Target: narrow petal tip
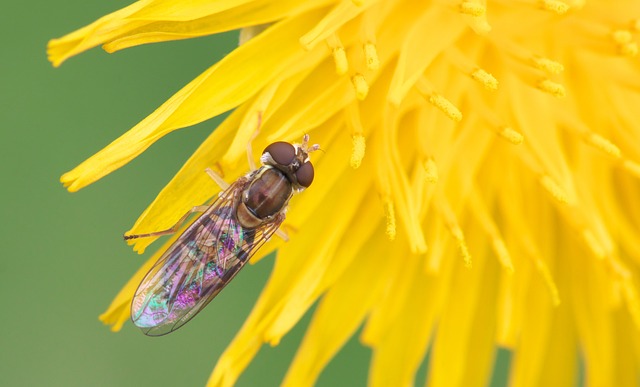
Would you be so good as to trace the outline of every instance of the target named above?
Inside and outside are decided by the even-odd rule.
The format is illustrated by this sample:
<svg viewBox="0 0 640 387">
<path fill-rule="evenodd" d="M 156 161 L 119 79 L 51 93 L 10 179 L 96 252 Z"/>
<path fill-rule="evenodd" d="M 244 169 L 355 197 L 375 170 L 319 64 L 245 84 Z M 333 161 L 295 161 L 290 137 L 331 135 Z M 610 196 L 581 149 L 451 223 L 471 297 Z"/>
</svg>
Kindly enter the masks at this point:
<svg viewBox="0 0 640 387">
<path fill-rule="evenodd" d="M 76 192 L 81 188 L 77 182 L 77 178 L 74 177 L 71 173 L 72 172 L 68 172 L 63 174 L 60 178 L 60 182 L 62 183 L 64 188 L 65 188 L 70 192 Z"/>
</svg>

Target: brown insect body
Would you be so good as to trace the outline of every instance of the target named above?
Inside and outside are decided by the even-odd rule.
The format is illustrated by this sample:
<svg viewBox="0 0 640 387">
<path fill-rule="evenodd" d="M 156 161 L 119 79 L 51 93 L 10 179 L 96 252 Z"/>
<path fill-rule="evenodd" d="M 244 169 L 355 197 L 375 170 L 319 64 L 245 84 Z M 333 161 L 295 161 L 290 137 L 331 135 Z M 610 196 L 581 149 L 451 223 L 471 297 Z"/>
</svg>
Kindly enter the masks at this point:
<svg viewBox="0 0 640 387">
<path fill-rule="evenodd" d="M 142 329 L 145 334 L 152 336 L 164 335 L 181 327 L 202 310 L 232 279 L 258 249 L 275 233 L 286 239 L 287 235 L 277 230 L 285 219 L 288 202 L 295 193 L 310 187 L 315 173 L 307 153 L 320 149 L 318 145 L 308 146 L 308 135 L 304 135 L 302 144 L 275 142 L 266 147 L 261 157 L 262 166 L 225 187 L 225 181 L 211 170 L 207 171 L 224 189 L 198 219 L 193 222 L 162 255 L 145 276 L 136 291 L 131 306 L 131 317 L 134 324 Z M 190 211 L 171 229 L 152 233 L 126 236 L 125 239 L 162 235 L 174 232 L 187 217 Z M 197 212 L 203 205 L 194 208 Z"/>
<path fill-rule="evenodd" d="M 280 217 L 284 218 L 284 212 L 288 203 L 294 192 L 298 192 L 308 187 L 313 180 L 314 171 L 309 159 L 306 143 L 302 146 L 283 142 L 276 142 L 268 146 L 261 157 L 262 167 L 246 176 L 247 186 L 242 191 L 242 200 L 238 205 L 236 215 L 240 225 L 246 228 L 254 228 Z"/>
<path fill-rule="evenodd" d="M 268 166 L 264 166 L 255 172 L 249 179 L 247 183 L 247 187 L 243 190 L 242 199 L 238 206 L 236 214 L 239 222 L 245 228 L 254 228 L 266 222 L 272 221 L 274 217 L 278 215 L 285 208 L 293 194 L 293 189 L 291 181 L 279 170 Z"/>
</svg>

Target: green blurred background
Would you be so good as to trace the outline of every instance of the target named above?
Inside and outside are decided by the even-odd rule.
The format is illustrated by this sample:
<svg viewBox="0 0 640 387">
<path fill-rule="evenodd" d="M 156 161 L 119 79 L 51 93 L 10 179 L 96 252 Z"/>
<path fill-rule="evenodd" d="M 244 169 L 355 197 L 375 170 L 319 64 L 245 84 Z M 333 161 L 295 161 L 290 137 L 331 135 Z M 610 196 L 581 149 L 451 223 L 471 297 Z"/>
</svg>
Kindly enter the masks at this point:
<svg viewBox="0 0 640 387">
<path fill-rule="evenodd" d="M 59 37 L 129 3 L 125 1 L 55 1 L 12 2 L 11 9 L 3 6 L 0 110 L 2 147 L 1 234 L 4 248 L 0 261 L 0 293 L 4 302 L 0 335 L 0 386 L 203 386 L 215 363 L 245 319 L 267 279 L 273 263 L 273 256 L 245 269 L 207 309 L 183 329 L 162 338 L 147 338 L 128 322 L 120 333 L 112 333 L 96 319 L 155 246 L 143 256 L 136 255 L 122 240 L 123 233 L 219 122 L 219 118 L 169 135 L 125 167 L 75 194 L 68 193 L 59 182 L 59 176 L 96 152 L 144 118 L 181 87 L 233 49 L 237 39 L 237 32 L 206 38 L 138 47 L 109 55 L 99 49 L 90 50 L 55 69 L 46 61 L 46 44 L 49 39 Z M 309 319 L 309 314 L 276 348 L 265 346 L 239 381 L 240 386 L 278 386 L 291 360 Z M 370 352 L 354 339 L 342 350 L 319 379 L 319 386 L 365 386 Z M 493 386 L 505 385 L 506 374 L 503 366 L 494 376 Z M 502 350 L 498 355 L 504 367 L 510 356 Z M 418 384 L 424 384 L 425 364 L 419 372 Z"/>
</svg>

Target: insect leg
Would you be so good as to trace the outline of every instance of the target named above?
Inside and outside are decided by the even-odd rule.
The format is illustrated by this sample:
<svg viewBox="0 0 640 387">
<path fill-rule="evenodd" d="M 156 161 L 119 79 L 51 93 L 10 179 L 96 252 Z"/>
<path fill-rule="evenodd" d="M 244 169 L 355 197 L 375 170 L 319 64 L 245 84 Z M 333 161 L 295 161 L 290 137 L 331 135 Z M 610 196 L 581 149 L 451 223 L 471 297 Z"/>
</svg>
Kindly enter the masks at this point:
<svg viewBox="0 0 640 387">
<path fill-rule="evenodd" d="M 275 234 L 281 238 L 286 242 L 290 241 L 288 236 L 283 230 L 279 229 L 278 228 L 275 232 Z"/>
<path fill-rule="evenodd" d="M 211 169 L 206 167 L 205 171 L 216 183 L 223 191 L 227 189 L 229 185 L 221 176 Z"/>
<path fill-rule="evenodd" d="M 178 220 L 175 225 L 168 229 L 160 231 L 142 234 L 124 235 L 124 239 L 128 240 L 140 238 L 150 237 L 166 235 L 175 233 L 191 214 L 195 212 L 202 212 L 206 211 L 209 207 L 208 205 L 201 205 L 194 207 Z"/>
</svg>

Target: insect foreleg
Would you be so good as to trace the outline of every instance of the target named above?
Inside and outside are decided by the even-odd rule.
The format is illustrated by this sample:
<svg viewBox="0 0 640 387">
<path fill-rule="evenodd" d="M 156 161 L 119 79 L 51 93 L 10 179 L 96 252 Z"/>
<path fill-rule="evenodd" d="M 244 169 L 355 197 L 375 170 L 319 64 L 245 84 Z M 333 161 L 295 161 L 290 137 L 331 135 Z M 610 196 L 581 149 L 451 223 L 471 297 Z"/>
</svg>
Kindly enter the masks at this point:
<svg viewBox="0 0 640 387">
<path fill-rule="evenodd" d="M 208 205 L 201 205 L 199 206 L 195 206 L 184 215 L 169 229 L 150 233 L 140 234 L 124 235 L 124 239 L 128 240 L 140 238 L 150 237 L 166 235 L 175 233 L 191 214 L 195 212 L 202 212 L 206 211 L 209 207 Z"/>
</svg>

